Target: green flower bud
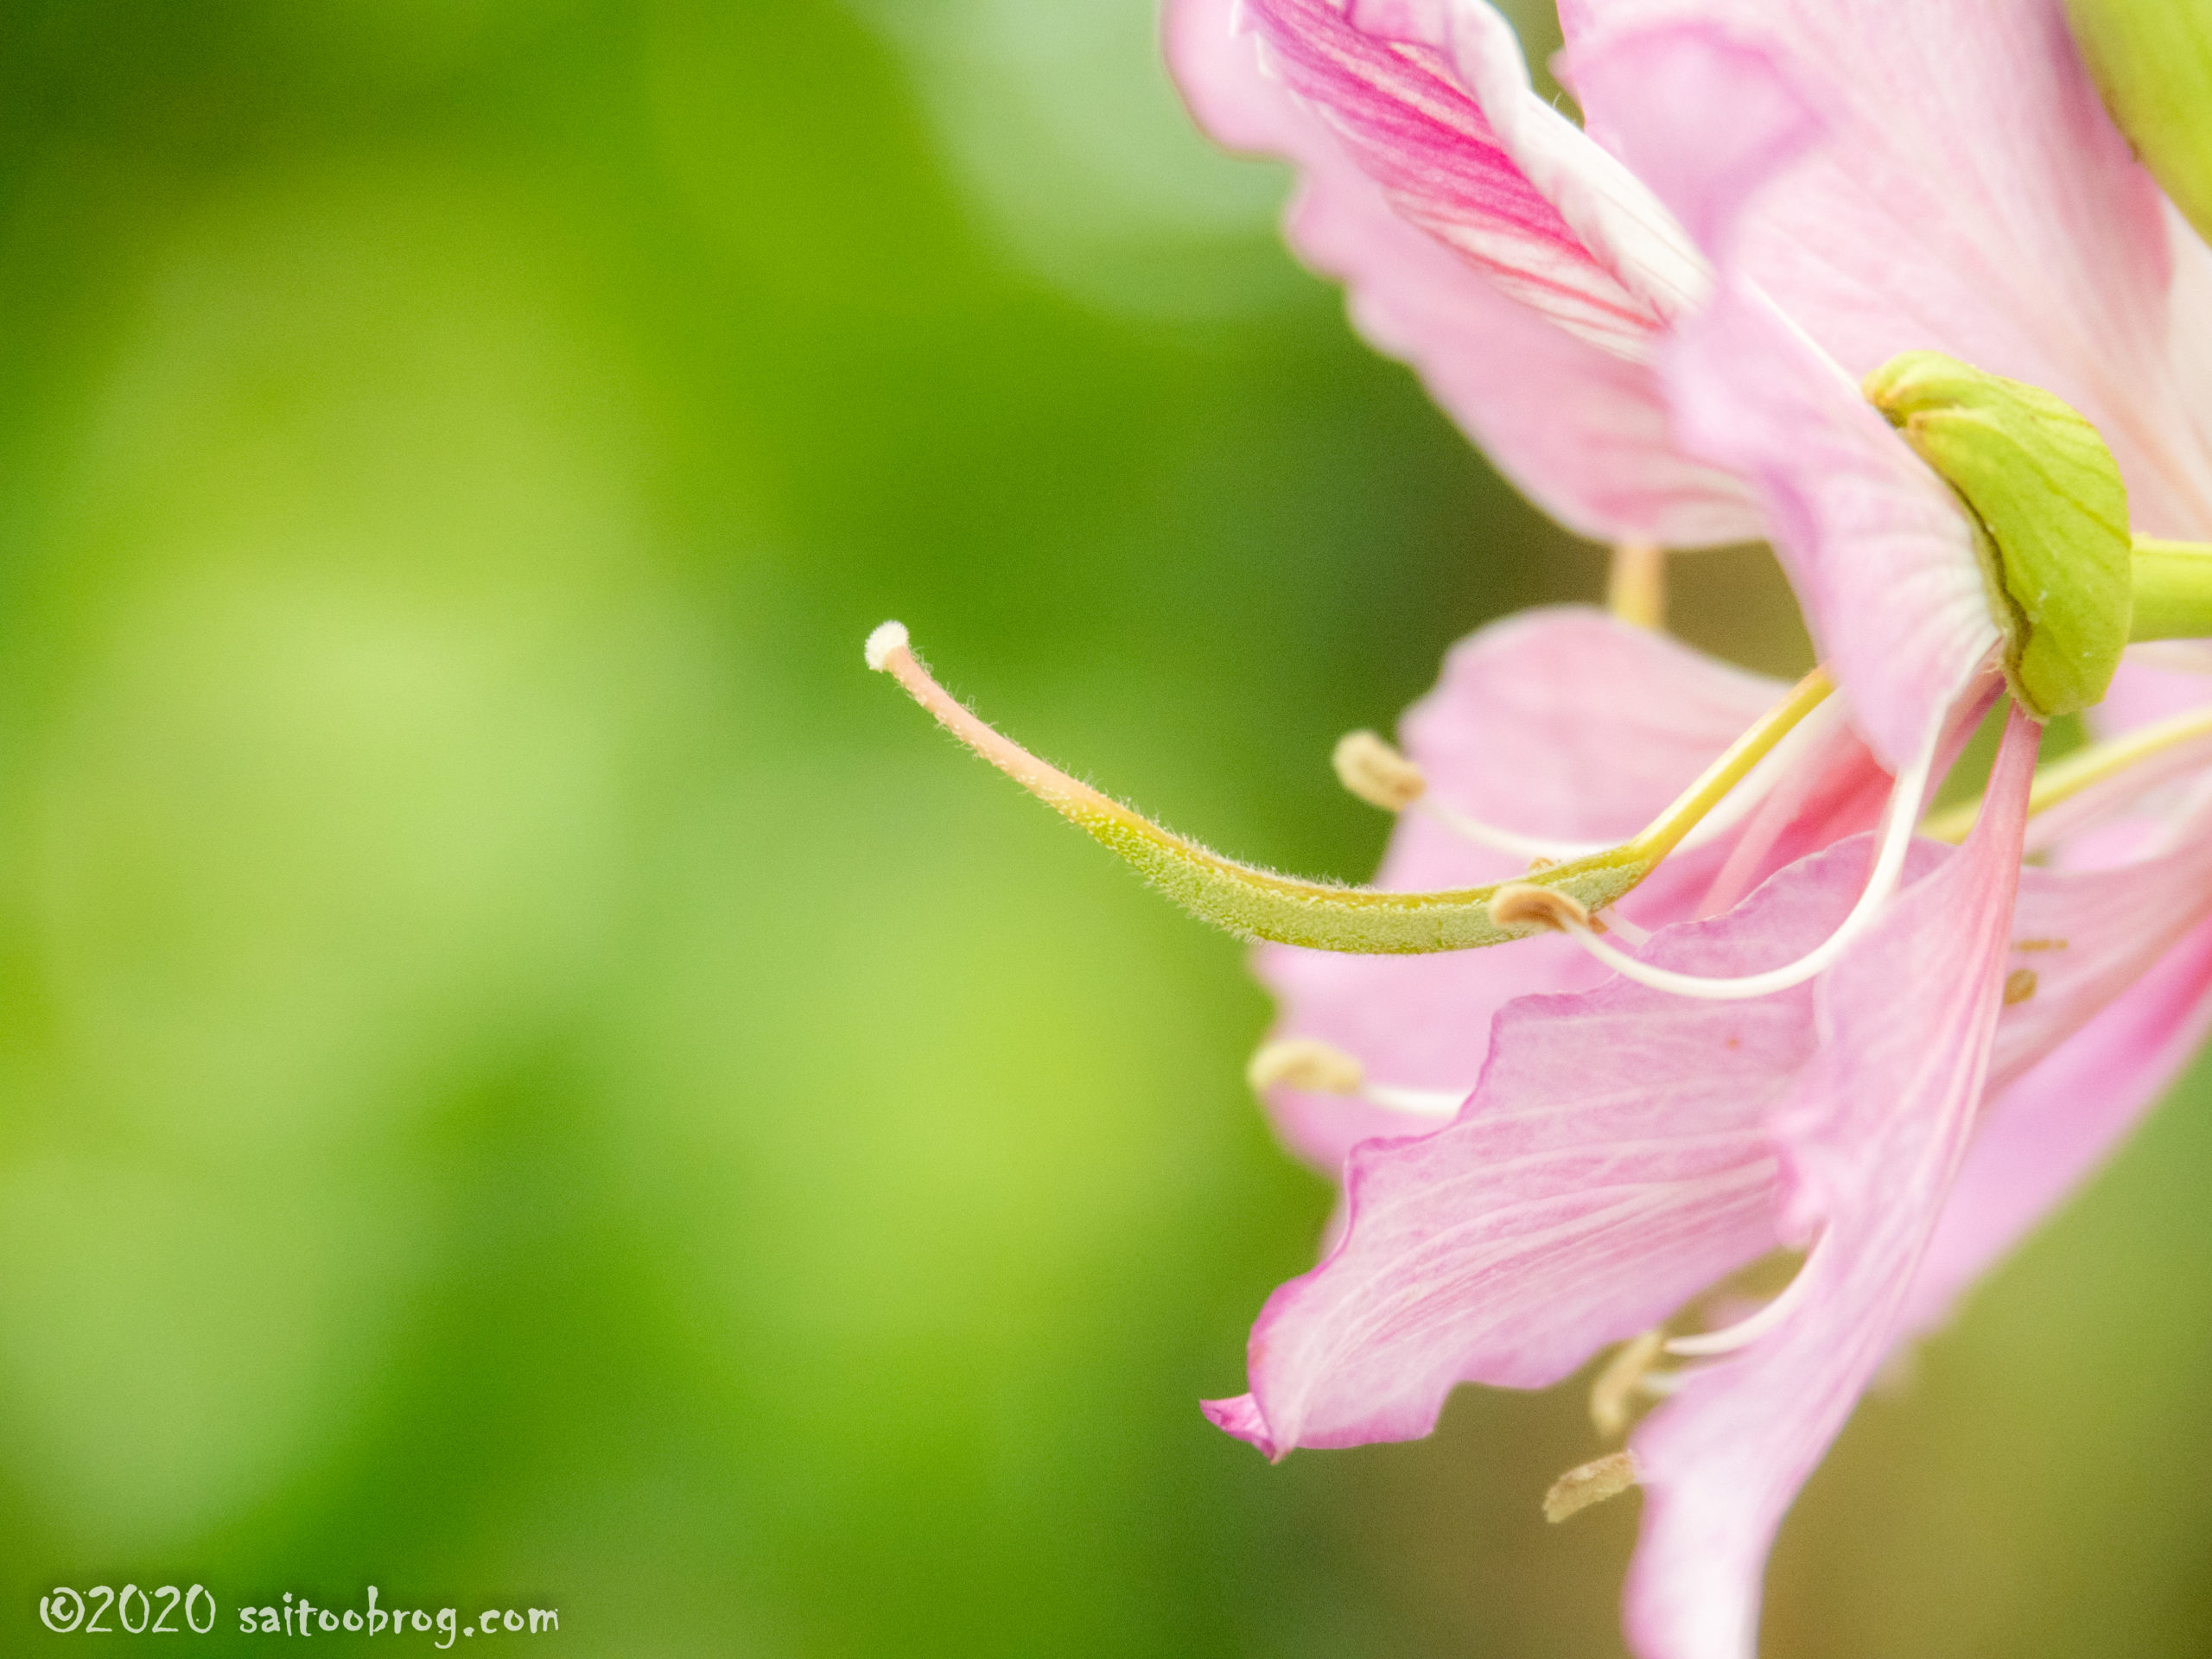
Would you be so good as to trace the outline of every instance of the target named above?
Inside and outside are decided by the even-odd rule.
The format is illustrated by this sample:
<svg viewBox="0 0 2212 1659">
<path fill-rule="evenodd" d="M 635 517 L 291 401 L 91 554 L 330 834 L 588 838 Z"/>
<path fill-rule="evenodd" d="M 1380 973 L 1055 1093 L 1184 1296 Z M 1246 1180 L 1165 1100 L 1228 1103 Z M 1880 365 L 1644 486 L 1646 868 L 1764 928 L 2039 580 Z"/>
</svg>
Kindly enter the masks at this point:
<svg viewBox="0 0 2212 1659">
<path fill-rule="evenodd" d="M 2133 571 L 2126 489 L 2116 464 L 2094 428 L 2064 402 L 2033 386 L 1993 376 L 1940 353 L 1914 351 L 1892 359 L 1865 381 L 1864 393 L 1962 500 L 1970 514 L 1995 617 L 2006 640 L 2006 672 L 2016 696 L 2040 719 L 2075 712 L 2101 701 L 2131 632 Z"/>
<path fill-rule="evenodd" d="M 2212 4 L 2206 0 L 2067 0 L 2066 9 L 2073 31 L 2111 116 L 2154 176 L 2200 233 L 2212 239 Z"/>
</svg>

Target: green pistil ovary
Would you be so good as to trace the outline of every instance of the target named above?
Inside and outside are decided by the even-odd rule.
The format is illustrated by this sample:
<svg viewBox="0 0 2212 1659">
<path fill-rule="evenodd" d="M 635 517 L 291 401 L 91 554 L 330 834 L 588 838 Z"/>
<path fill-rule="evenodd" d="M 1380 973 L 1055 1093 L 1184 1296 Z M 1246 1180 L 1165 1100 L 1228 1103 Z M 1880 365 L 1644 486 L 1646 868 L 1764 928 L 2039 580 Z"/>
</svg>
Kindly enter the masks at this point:
<svg viewBox="0 0 2212 1659">
<path fill-rule="evenodd" d="M 1827 696 L 1831 687 L 1817 671 L 1724 755 L 1643 834 L 1617 848 L 1541 868 L 1506 883 L 1440 892 L 1391 893 L 1294 880 L 1232 861 L 1160 826 L 1029 753 L 982 721 L 938 685 L 913 654 L 904 626 L 888 622 L 869 637 L 866 655 L 869 667 L 891 675 L 952 734 L 1140 871 L 1150 882 L 1193 914 L 1233 934 L 1344 954 L 1414 954 L 1451 951 L 1495 944 L 1550 931 L 1541 907 L 1517 901 L 1493 906 L 1503 888 L 1511 900 L 1534 887 L 1586 914 L 1599 912 L 1631 891 L 1783 737 Z"/>
<path fill-rule="evenodd" d="M 2126 488 L 2117 465 L 2094 427 L 2064 402 L 2037 387 L 1988 374 L 1936 352 L 1909 352 L 1866 378 L 1865 394 L 1918 454 L 1948 484 L 1967 510 L 1997 624 L 2005 638 L 2006 677 L 2023 706 L 2045 720 L 2101 702 L 2131 636 L 2136 573 Z"/>
</svg>

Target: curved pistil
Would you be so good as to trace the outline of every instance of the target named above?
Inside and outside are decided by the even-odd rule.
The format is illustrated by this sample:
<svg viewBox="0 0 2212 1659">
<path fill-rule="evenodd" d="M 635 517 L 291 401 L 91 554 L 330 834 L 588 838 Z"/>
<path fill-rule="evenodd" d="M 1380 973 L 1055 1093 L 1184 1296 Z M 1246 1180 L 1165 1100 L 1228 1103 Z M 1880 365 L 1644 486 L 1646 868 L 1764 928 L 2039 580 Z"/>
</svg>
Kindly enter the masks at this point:
<svg viewBox="0 0 2212 1659">
<path fill-rule="evenodd" d="M 1039 759 L 983 721 L 944 690 L 915 657 L 905 626 L 890 621 L 870 634 L 865 653 L 869 667 L 889 674 L 950 733 L 1130 864 L 1186 910 L 1233 934 L 1345 954 L 1408 954 L 1450 951 L 1499 944 L 1542 931 L 1543 923 L 1504 925 L 1491 914 L 1499 884 L 1439 892 L 1392 893 L 1295 880 L 1230 860 L 1156 823 Z M 1554 892 L 1586 913 L 1601 912 L 1634 888 L 1833 688 L 1817 669 L 1715 763 L 1642 834 L 1620 846 L 1531 872 L 1519 882 Z"/>
</svg>

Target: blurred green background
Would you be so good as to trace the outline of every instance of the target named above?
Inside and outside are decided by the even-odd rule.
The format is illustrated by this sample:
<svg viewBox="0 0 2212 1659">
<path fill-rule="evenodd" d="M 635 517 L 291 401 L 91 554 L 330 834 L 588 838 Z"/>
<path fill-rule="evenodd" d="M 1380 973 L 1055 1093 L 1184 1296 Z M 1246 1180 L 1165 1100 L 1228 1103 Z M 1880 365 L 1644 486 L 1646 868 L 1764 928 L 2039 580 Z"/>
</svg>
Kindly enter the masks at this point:
<svg viewBox="0 0 2212 1659">
<path fill-rule="evenodd" d="M 0 13 L 0 1650 L 41 1646 L 37 1595 L 55 1584 L 207 1582 L 225 1608 L 277 1599 L 559 1607 L 560 1650 L 607 1655 L 1610 1656 L 1634 1500 L 1547 1529 L 1542 1490 L 1594 1450 L 1580 1397 L 1462 1394 L 1432 1442 L 1266 1463 L 1201 1421 L 1197 1399 L 1240 1390 L 1246 1327 L 1271 1286 L 1308 1264 L 1328 1194 L 1274 1150 L 1239 1079 L 1268 1012 L 1234 945 L 1170 913 L 1092 846 L 952 747 L 860 661 L 866 631 L 899 615 L 953 683 L 1020 734 L 1217 844 L 1288 868 L 1359 877 L 1386 827 L 1329 777 L 1335 735 L 1391 720 L 1460 632 L 1525 602 L 1595 594 L 1603 564 L 1522 506 L 1279 248 L 1280 170 L 1216 156 L 1188 129 L 1156 63 L 1147 0 L 357 0 L 46 3 Z M 1771 1579 L 1771 1655 L 2212 1654 L 2212 1123 L 2202 1073 L 2099 1185 L 1991 1286 L 1902 1393 L 1868 1406 L 1791 1521 Z M 1773 573 L 1755 553 L 1696 563 L 1676 590 L 1685 633 L 1766 667 L 1802 651 Z"/>
</svg>

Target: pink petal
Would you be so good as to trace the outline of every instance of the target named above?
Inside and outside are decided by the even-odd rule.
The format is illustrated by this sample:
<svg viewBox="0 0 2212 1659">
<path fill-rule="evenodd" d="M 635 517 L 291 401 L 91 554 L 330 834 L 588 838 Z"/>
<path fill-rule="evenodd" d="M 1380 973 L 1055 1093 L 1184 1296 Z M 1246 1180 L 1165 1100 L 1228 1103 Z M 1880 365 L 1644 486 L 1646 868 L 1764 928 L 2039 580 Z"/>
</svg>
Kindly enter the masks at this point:
<svg viewBox="0 0 2212 1659">
<path fill-rule="evenodd" d="M 2200 924 L 2180 946 L 1988 1105 L 1916 1280 L 1904 1319 L 1905 1338 L 1920 1336 L 1943 1325 L 1959 1295 L 2005 1255 L 2104 1160 L 2197 1053 L 2212 1023 L 2212 925 Z"/>
<path fill-rule="evenodd" d="M 1716 916 L 1732 907 L 1768 878 L 1799 860 L 1847 837 L 1875 829 L 1886 805 L 1894 782 L 1854 732 L 1840 726 L 1820 739 L 1816 749 L 1804 756 L 1726 844 L 1726 857 L 1696 906 L 1699 917 Z"/>
<path fill-rule="evenodd" d="M 2133 988 L 2212 911 L 2212 826 L 2202 814 L 2179 830 L 2179 844 L 2170 853 L 2112 868 L 2078 870 L 2027 868 L 2020 874 L 2007 970 L 2025 976 L 1999 1022 L 1989 1069 L 1992 1096 L 2010 1088 L 2110 1005 L 2134 995 Z"/>
<path fill-rule="evenodd" d="M 1606 36 L 1577 49 L 1579 82 L 1606 102 L 1624 153 L 1716 254 L 1722 282 L 1709 308 L 1680 327 L 1664 363 L 1681 439 L 1698 453 L 1752 482 L 1822 653 L 1851 696 L 1862 734 L 1891 771 L 1910 761 L 1997 640 L 1967 523 L 1950 493 L 1862 398 L 1854 382 L 1769 302 L 1737 266 L 1736 248 L 1756 225 L 1757 204 L 1800 163 L 1824 131 L 1821 119 L 1762 54 L 1705 27 L 1659 28 Z"/>
<path fill-rule="evenodd" d="M 1624 625 L 1586 607 L 1529 612 L 1479 630 L 1452 649 L 1438 686 L 1407 711 L 1400 730 L 1408 752 L 1430 778 L 1432 795 L 1471 817 L 1528 834 L 1578 841 L 1624 839 L 1639 830 L 1783 694 L 1781 684 L 1702 656 L 1666 636 Z M 1267 945 L 1255 953 L 1255 969 L 1281 1010 L 1274 1035 L 1320 1039 L 1359 1057 L 1376 1082 L 1464 1094 L 1480 1073 L 1493 1013 L 1516 995 L 1590 988 L 1608 971 L 1562 937 L 1439 957 L 1353 957 Z M 1287 1145 L 1332 1176 L 1352 1145 L 1375 1136 L 1427 1133 L 1439 1123 L 1351 1098 L 1275 1089 L 1268 1104 Z M 1408 890 L 1474 884 L 1517 874 L 1519 861 L 1476 846 L 1419 814 L 1404 815 L 1395 830 L 1377 885 Z M 1640 897 L 1659 918 L 1678 915 L 1710 880 L 1718 856 L 1688 853 L 1667 861 Z"/>
<path fill-rule="evenodd" d="M 1637 834 L 1712 761 L 1783 698 L 1787 685 L 1705 655 L 1661 632 L 1629 626 L 1589 607 L 1556 607 L 1529 611 L 1483 628 L 1452 648 L 1438 686 L 1409 709 L 1400 724 L 1406 747 L 1429 775 L 1433 791 L 1479 818 L 1564 841 L 1612 841 Z M 1427 880 L 1424 869 L 1386 868 L 1386 879 Z"/>
<path fill-rule="evenodd" d="M 2112 127 L 2077 57 L 2056 0 L 1569 0 L 1561 9 L 1571 45 L 1565 64 L 1598 137 L 1614 144 L 1687 219 L 1682 195 L 1727 191 L 1747 100 L 1784 96 L 1818 122 L 1821 141 L 1745 211 L 1730 259 L 1738 275 L 1764 291 L 1856 378 L 1905 349 L 1934 348 L 2051 390 L 2084 411 L 2112 444 L 2130 484 L 2139 528 L 2173 536 L 2212 534 L 2212 461 L 2177 382 L 2168 333 L 2168 242 L 2159 194 Z M 1733 78 L 1724 97 L 1681 79 L 1592 73 L 1589 66 L 1645 30 L 1692 31 L 1768 65 L 1764 79 Z M 1657 103 L 1675 138 L 1662 155 L 1645 145 Z"/>
<path fill-rule="evenodd" d="M 2212 842 L 2202 816 L 2165 828 L 2174 850 L 2113 868 L 2024 870 L 2016 902 L 2009 969 L 2032 980 L 2017 985 L 1999 1023 L 1982 1122 L 1916 1287 L 1907 1327 L 1915 1335 L 1940 1323 L 1959 1293 L 2004 1255 L 2101 1162 L 2195 1053 L 2212 1011 Z"/>
<path fill-rule="evenodd" d="M 2212 703 L 2212 644 L 2200 641 L 2159 641 L 2149 646 L 2136 647 L 2126 654 L 2103 701 L 2088 717 L 2099 735 L 2111 735 Z M 2179 658 L 2186 666 L 2161 666 Z"/>
<path fill-rule="evenodd" d="M 1755 1650 L 1763 1563 L 1782 1516 L 1891 1346 L 1912 1281 L 1971 1135 L 1998 1009 L 2037 730 L 2015 712 L 1975 831 L 1961 850 L 1899 896 L 1872 932 L 1818 984 L 1821 1046 L 1775 1118 L 1796 1184 L 1791 1210 L 1824 1229 L 1791 1292 L 1796 1311 L 1753 1345 L 1699 1372 L 1639 1429 L 1631 1442 L 1648 1498 L 1627 1595 L 1627 1628 L 1641 1659 L 1747 1659 Z"/>
<path fill-rule="evenodd" d="M 1692 1295 L 1777 1243 L 1775 1168 L 1768 1116 L 1814 1051 L 1812 986 L 1739 1003 L 1688 1001 L 1618 980 L 1583 995 L 1524 997 L 1498 1014 L 1482 1081 L 1454 1123 L 1423 1139 L 1367 1142 L 1347 1163 L 1348 1224 L 1341 1245 L 1319 1268 L 1276 1291 L 1255 1329 L 1249 1363 L 1256 1414 L 1239 1414 L 1240 1433 L 1274 1450 L 1408 1438 L 1427 1433 L 1448 1391 L 1461 1381 L 1535 1388 L 1559 1380 L 1601 1345 L 1650 1327 Z M 1870 842 L 1862 837 L 1784 873 L 1728 917 L 1664 931 L 1644 954 L 1670 967 L 1711 975 L 1756 971 L 1800 954 L 1834 929 L 1864 884 Z"/>
<path fill-rule="evenodd" d="M 1414 364 L 1433 397 L 1518 486 L 1571 529 L 1598 540 L 1647 539 L 1683 547 L 1758 538 L 1758 518 L 1732 479 L 1675 447 L 1652 369 L 1571 333 L 1492 284 L 1471 257 L 1496 276 L 1518 270 L 1524 293 L 1554 289 L 1554 312 L 1580 294 L 1586 333 L 1605 323 L 1618 345 L 1645 340 L 1655 320 L 1587 251 L 1503 153 L 1479 109 L 1433 53 L 1410 59 L 1357 33 L 1337 10 L 1312 0 L 1255 15 L 1291 85 L 1342 93 L 1345 107 L 1311 106 L 1261 67 L 1257 41 L 1235 30 L 1236 0 L 1171 0 L 1166 21 L 1169 55 L 1198 122 L 1230 148 L 1287 156 L 1304 179 L 1289 220 L 1290 238 L 1311 266 L 1349 283 L 1354 321 L 1376 347 Z M 1448 244 L 1416 224 L 1443 225 L 1456 202 L 1466 215 Z M 1382 168 L 1382 181 L 1361 169 L 1361 160 Z M 1433 180 L 1410 156 L 1434 162 Z"/>
<path fill-rule="evenodd" d="M 2175 377 L 2176 390 L 2196 454 L 2212 451 L 2212 251 L 2170 204 L 2164 219 L 2174 275 L 2168 297 L 2167 353 Z M 2212 521 L 2200 507 L 2175 512 L 2171 526 L 2158 532 L 2183 539 L 2212 539 Z"/>
</svg>

